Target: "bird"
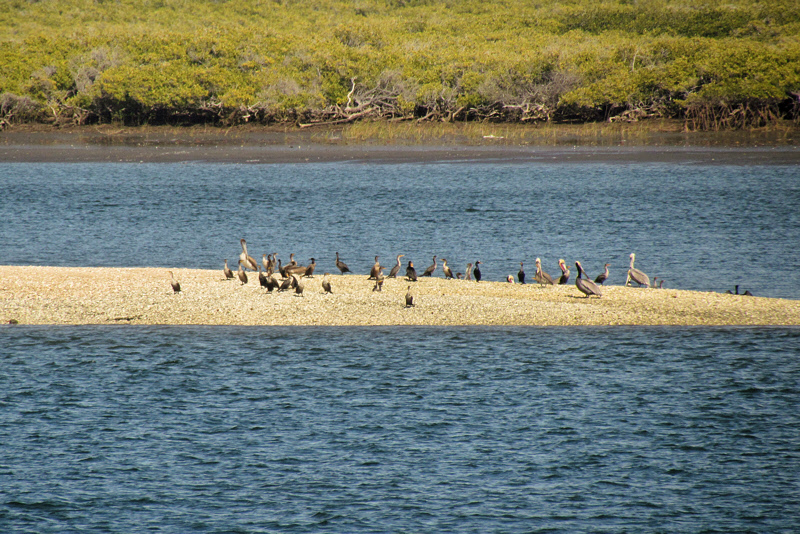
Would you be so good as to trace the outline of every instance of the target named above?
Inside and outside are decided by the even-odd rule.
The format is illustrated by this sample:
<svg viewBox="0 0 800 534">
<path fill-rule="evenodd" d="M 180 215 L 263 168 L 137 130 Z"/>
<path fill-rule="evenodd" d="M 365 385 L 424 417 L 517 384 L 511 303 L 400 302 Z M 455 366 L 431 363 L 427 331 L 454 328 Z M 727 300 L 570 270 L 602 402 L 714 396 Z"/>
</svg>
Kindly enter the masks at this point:
<svg viewBox="0 0 800 534">
<path fill-rule="evenodd" d="M 473 265 L 472 263 L 468 263 L 466 269 L 465 280 L 472 280 L 472 271 Z"/>
<path fill-rule="evenodd" d="M 480 268 L 477 266 L 482 263 L 480 261 L 476 261 L 474 266 L 473 273 L 472 273 L 476 282 L 480 282 L 482 275 Z"/>
<path fill-rule="evenodd" d="M 585 294 L 587 298 L 593 295 L 600 297 L 602 296 L 602 292 L 597 284 L 587 278 L 581 277 L 585 274 L 579 261 L 576 261 L 575 264 L 578 271 L 578 277 L 576 280 L 575 284 L 578 290 Z"/>
<path fill-rule="evenodd" d="M 277 258 L 278 267 L 278 271 L 281 277 L 281 279 L 283 279 L 287 278 L 286 270 L 287 269 L 283 266 L 281 258 Z"/>
<path fill-rule="evenodd" d="M 550 285 L 555 284 L 551 276 L 543 271 L 541 267 L 541 262 L 540 258 L 536 258 L 535 262 L 536 268 L 536 272 L 533 279 L 541 285 Z"/>
<path fill-rule="evenodd" d="M 260 286 L 267 289 L 268 283 L 267 277 L 262 270 L 261 266 L 259 264 L 258 269 L 258 275 Z"/>
<path fill-rule="evenodd" d="M 225 259 L 224 262 L 224 271 L 225 279 L 228 280 L 232 279 L 234 275 L 231 269 L 229 268 L 227 259 Z"/>
<path fill-rule="evenodd" d="M 649 287 L 654 288 L 658 288 L 658 278 L 657 276 L 653 278 L 653 280 L 652 285 Z"/>
<path fill-rule="evenodd" d="M 517 274 L 518 280 L 520 284 L 525 284 L 525 275 L 523 262 L 520 262 L 520 269 Z"/>
<path fill-rule="evenodd" d="M 438 256 L 433 256 L 433 264 L 427 268 L 426 269 L 423 273 L 422 276 L 426 276 L 428 277 L 432 276 L 432 275 L 435 270 L 437 266 L 436 260 Z"/>
<path fill-rule="evenodd" d="M 280 287 L 280 284 L 271 273 L 267 277 L 267 291 L 272 292 Z"/>
<path fill-rule="evenodd" d="M 739 293 L 739 285 L 735 285 L 735 290 L 736 291 L 732 292 L 729 290 L 726 291 L 727 294 L 741 295 L 748 296 L 753 296 L 753 294 L 748 290 L 747 290 L 743 293 Z M 661 283 L 663 284 L 663 279 Z"/>
<path fill-rule="evenodd" d="M 332 293 L 332 289 L 331 284 L 328 277 L 329 277 L 329 273 L 325 272 L 323 276 L 322 287 L 324 291 L 324 293 Z"/>
<path fill-rule="evenodd" d="M 167 271 L 170 273 L 171 277 L 171 285 L 174 293 L 182 292 L 181 291 L 181 287 L 179 281 L 175 279 L 174 273 L 171 271 Z"/>
<path fill-rule="evenodd" d="M 376 279 L 377 276 L 380 269 L 382 268 L 378 260 L 379 256 L 375 255 L 375 262 L 371 269 L 369 278 L 367 279 Z"/>
<path fill-rule="evenodd" d="M 506 279 L 507 282 L 511 284 L 514 284 L 514 279 L 512 275 L 510 274 L 509 274 Z"/>
<path fill-rule="evenodd" d="M 262 264 L 264 268 L 265 272 L 269 270 L 269 266 L 270 262 L 266 254 L 263 254 L 262 257 Z"/>
<path fill-rule="evenodd" d="M 388 276 L 386 277 L 391 278 L 395 278 L 401 267 L 401 265 L 400 258 L 404 256 L 403 254 L 398 254 L 396 260 L 396 265 L 392 267 Z"/>
<path fill-rule="evenodd" d="M 379 268 L 375 278 L 376 282 L 373 291 L 382 291 L 382 287 L 384 283 L 383 267 L 379 266 Z"/>
<path fill-rule="evenodd" d="M 298 264 L 294 258 L 294 253 L 290 253 L 290 260 L 289 265 L 294 266 Z"/>
<path fill-rule="evenodd" d="M 239 260 L 239 265 L 237 274 L 242 286 L 248 282 L 248 278 L 246 273 L 243 269 L 242 264 L 243 264 L 242 260 Z"/>
<path fill-rule="evenodd" d="M 416 282 L 418 278 L 417 279 L 417 274 L 412 261 L 409 261 L 406 270 L 406 278 L 410 281 Z"/>
<path fill-rule="evenodd" d="M 570 272 L 569 267 L 563 259 L 559 259 L 559 265 L 562 271 L 562 275 L 558 278 L 558 284 L 562 285 L 567 284 L 570 276 Z"/>
<path fill-rule="evenodd" d="M 295 277 L 286 277 L 280 285 L 278 289 L 280 292 L 285 291 L 289 289 L 293 286 L 294 278 Z"/>
<path fill-rule="evenodd" d="M 443 258 L 442 263 L 443 261 L 443 270 L 446 279 L 454 279 L 455 277 L 451 269 L 447 264 L 447 260 Z"/>
<path fill-rule="evenodd" d="M 296 275 L 292 275 L 293 283 L 293 284 L 295 288 L 295 294 L 299 296 L 303 296 L 304 286 L 302 282 Z"/>
<path fill-rule="evenodd" d="M 608 278 L 609 272 L 608 268 L 611 264 L 607 263 L 605 264 L 604 265 L 604 272 L 597 276 L 594 281 L 597 284 L 603 285 L 604 283 Z"/>
<path fill-rule="evenodd" d="M 351 272 L 347 265 L 339 259 L 339 254 L 340 253 L 336 252 L 336 259 L 335 263 L 338 269 L 340 270 L 341 274 L 343 274 L 347 272 Z"/>
<path fill-rule="evenodd" d="M 406 307 L 413 307 L 414 305 L 413 301 L 414 297 L 411 290 L 411 286 L 409 284 L 408 289 L 405 298 Z"/>
<path fill-rule="evenodd" d="M 649 277 L 646 274 L 639 270 L 634 268 L 635 253 L 630 253 L 630 264 L 629 269 L 627 275 L 626 285 L 630 285 L 630 281 L 636 282 L 640 287 L 642 286 L 649 287 L 650 285 Z"/>
<path fill-rule="evenodd" d="M 240 241 L 242 248 L 242 252 L 239 257 L 239 259 L 242 263 L 244 267 L 256 271 L 257 269 L 257 262 L 253 257 L 248 254 L 246 240 L 242 238 Z"/>
<path fill-rule="evenodd" d="M 311 263 L 307 266 L 305 272 L 303 276 L 309 278 L 313 278 L 313 274 L 316 266 L 315 258 L 311 257 L 310 260 Z"/>
</svg>

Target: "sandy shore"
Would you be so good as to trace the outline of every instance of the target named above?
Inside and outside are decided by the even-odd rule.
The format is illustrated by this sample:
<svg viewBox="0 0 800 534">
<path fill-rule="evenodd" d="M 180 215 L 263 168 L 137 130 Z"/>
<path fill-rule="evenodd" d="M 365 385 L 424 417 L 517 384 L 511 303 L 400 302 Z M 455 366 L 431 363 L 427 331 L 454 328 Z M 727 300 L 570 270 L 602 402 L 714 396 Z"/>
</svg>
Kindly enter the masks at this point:
<svg viewBox="0 0 800 534">
<path fill-rule="evenodd" d="M 292 292 L 268 293 L 258 285 L 257 275 L 250 272 L 250 283 L 242 285 L 236 280 L 224 280 L 222 270 L 174 269 L 183 291 L 174 294 L 166 268 L 81 268 L 0 266 L 0 323 L 68 325 L 91 324 L 188 325 L 532 325 L 543 326 L 570 325 L 800 325 L 800 301 L 667 289 L 644 289 L 606 285 L 602 298 L 585 298 L 573 284 L 558 287 L 426 278 L 411 284 L 402 278 L 386 280 L 382 292 L 372 292 L 374 284 L 366 275 L 330 275 L 334 294 L 322 294 L 320 275 L 304 281 L 305 290 L 302 298 Z M 404 296 L 410 284 L 415 295 L 416 306 L 406 309 Z"/>
</svg>

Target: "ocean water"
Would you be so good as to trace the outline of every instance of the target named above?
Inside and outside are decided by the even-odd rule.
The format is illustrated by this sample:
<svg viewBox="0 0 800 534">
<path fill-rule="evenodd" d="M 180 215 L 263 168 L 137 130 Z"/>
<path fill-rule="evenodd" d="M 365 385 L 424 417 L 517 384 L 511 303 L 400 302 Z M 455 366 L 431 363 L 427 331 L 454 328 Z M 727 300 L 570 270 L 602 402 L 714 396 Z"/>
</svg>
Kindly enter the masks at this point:
<svg viewBox="0 0 800 534">
<path fill-rule="evenodd" d="M 0 531 L 17 533 L 114 532 L 551 532 L 564 533 L 629 532 L 697 533 L 702 532 L 797 532 L 800 515 L 800 331 L 796 328 L 475 328 L 5 327 L 0 335 Z"/>
<path fill-rule="evenodd" d="M 536 256 L 541 258 L 545 272 L 556 274 L 560 257 L 573 266 L 578 259 L 592 278 L 601 272 L 604 263 L 611 263 L 610 284 L 624 284 L 631 251 L 636 253 L 636 268 L 665 281 L 665 287 L 706 291 L 725 291 L 738 285 L 760 296 L 800 299 L 800 165 L 600 164 L 506 164 L 471 162 L 438 164 L 308 164 L 288 165 L 178 164 L 0 164 L 0 264 L 190 268 L 221 268 L 225 257 L 235 264 L 240 252 L 239 238 L 247 239 L 251 256 L 277 252 L 285 263 L 293 252 L 302 264 L 315 257 L 320 271 L 336 272 L 334 257 L 337 251 L 354 272 L 368 273 L 377 254 L 383 265 L 391 265 L 399 253 L 423 270 L 436 255 L 463 273 L 467 263 L 480 260 L 485 278 L 498 281 L 519 270 L 520 261 L 532 275 Z"/>
<path fill-rule="evenodd" d="M 0 325 L 0 533 L 122 532 L 318 532 L 795 533 L 800 526 L 800 328 L 537 328 L 45 327 Z M 623 284 L 630 252 L 637 252 L 637 267 L 675 288 L 721 292 L 737 284 L 761 296 L 800 299 L 800 174 L 796 165 L 618 164 L 505 164 L 469 162 L 440 164 L 0 164 L 0 263 L 21 265 L 216 268 L 239 257 L 239 238 L 247 239 L 254 257 L 269 252 L 317 259 L 320 271 L 334 271 L 335 251 L 357 272 L 368 273 L 376 253 L 386 266 L 401 253 L 424 269 L 435 254 L 457 268 L 480 259 L 486 279 L 498 280 L 541 257 L 546 271 L 556 272 L 558 259 L 579 260 L 593 276 L 611 262 L 611 284 Z"/>
</svg>

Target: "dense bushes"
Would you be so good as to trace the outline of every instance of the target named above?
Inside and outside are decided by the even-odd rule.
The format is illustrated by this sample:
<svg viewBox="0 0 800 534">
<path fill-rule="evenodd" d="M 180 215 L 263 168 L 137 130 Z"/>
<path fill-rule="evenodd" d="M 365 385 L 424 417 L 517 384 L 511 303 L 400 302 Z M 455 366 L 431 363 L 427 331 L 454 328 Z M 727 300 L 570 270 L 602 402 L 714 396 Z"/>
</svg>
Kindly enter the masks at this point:
<svg viewBox="0 0 800 534">
<path fill-rule="evenodd" d="M 692 128 L 725 128 L 760 125 L 779 118 L 797 119 L 800 88 L 800 8 L 794 1 L 770 0 L 759 3 L 736 0 L 723 4 L 712 0 L 636 2 L 595 0 L 519 2 L 504 0 L 239 0 L 235 1 L 177 0 L 10 0 L 0 5 L 0 119 L 18 121 L 161 123 L 317 122 L 380 118 L 440 120 L 556 121 L 633 120 L 645 117 L 682 117 Z"/>
</svg>

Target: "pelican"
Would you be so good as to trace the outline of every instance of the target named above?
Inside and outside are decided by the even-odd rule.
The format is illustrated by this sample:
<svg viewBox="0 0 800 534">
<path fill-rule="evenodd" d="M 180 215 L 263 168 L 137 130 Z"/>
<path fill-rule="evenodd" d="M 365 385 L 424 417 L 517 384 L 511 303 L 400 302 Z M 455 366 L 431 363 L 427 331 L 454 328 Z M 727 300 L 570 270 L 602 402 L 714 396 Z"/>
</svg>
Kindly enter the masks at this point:
<svg viewBox="0 0 800 534">
<path fill-rule="evenodd" d="M 392 267 L 392 268 L 388 276 L 388 278 L 395 278 L 401 267 L 401 265 L 400 258 L 404 256 L 403 254 L 398 254 L 396 260 L 396 265 Z"/>
<path fill-rule="evenodd" d="M 514 279 L 512 275 L 510 274 L 509 274 L 506 279 L 507 282 L 511 284 L 514 284 Z"/>
<path fill-rule="evenodd" d="M 525 284 L 525 275 L 523 262 L 520 262 L 520 269 L 517 274 L 518 280 L 520 284 Z"/>
<path fill-rule="evenodd" d="M 451 269 L 447 264 L 447 260 L 443 259 L 443 270 L 446 279 L 454 279 L 455 277 Z"/>
<path fill-rule="evenodd" d="M 303 276 L 309 278 L 313 278 L 313 274 L 316 266 L 315 258 L 311 257 L 310 260 L 311 262 L 308 267 L 307 267 Z"/>
<path fill-rule="evenodd" d="M 562 271 L 562 274 L 558 280 L 558 284 L 562 285 L 567 284 L 570 276 L 570 272 L 569 267 L 563 259 L 559 259 L 559 265 Z"/>
<path fill-rule="evenodd" d="M 642 286 L 649 287 L 650 285 L 649 277 L 646 274 L 639 270 L 634 268 L 635 253 L 630 253 L 630 264 L 629 269 L 627 275 L 626 285 L 630 285 L 631 280 L 636 283 L 641 287 Z"/>
<path fill-rule="evenodd" d="M 244 267 L 255 271 L 257 270 L 257 262 L 253 257 L 248 255 L 246 240 L 242 238 L 240 241 L 242 248 L 242 252 L 239 257 L 240 262 L 242 263 Z"/>
<path fill-rule="evenodd" d="M 234 275 L 228 265 L 228 261 L 226 258 L 224 261 L 224 271 L 225 279 L 228 280 L 232 279 Z"/>
<path fill-rule="evenodd" d="M 242 265 L 242 260 L 239 260 L 238 264 L 239 264 L 238 270 L 237 274 L 240 281 L 242 286 L 248 282 L 248 278 L 246 272 L 243 270 Z"/>
<path fill-rule="evenodd" d="M 409 281 L 417 282 L 417 274 L 412 261 L 409 261 L 406 270 L 406 276 Z"/>
<path fill-rule="evenodd" d="M 587 278 L 581 278 L 585 274 L 579 261 L 575 262 L 578 272 L 578 277 L 576 280 L 575 284 L 578 290 L 585 294 L 587 298 L 593 295 L 602 296 L 602 292 L 597 284 Z"/>
<path fill-rule="evenodd" d="M 594 281 L 597 284 L 603 285 L 606 280 L 608 279 L 609 273 L 608 267 L 611 265 L 607 263 L 605 264 L 604 265 L 604 272 L 597 276 Z"/>
<path fill-rule="evenodd" d="M 472 263 L 468 263 L 466 269 L 465 280 L 472 280 L 472 269 L 473 265 Z"/>
<path fill-rule="evenodd" d="M 347 272 L 351 272 L 347 265 L 339 259 L 339 254 L 340 253 L 336 252 L 336 260 L 335 262 L 338 269 L 340 270 L 341 274 L 343 274 Z"/>
<path fill-rule="evenodd" d="M 328 278 L 329 277 L 329 273 L 325 272 L 323 276 L 322 287 L 324 291 L 324 293 L 332 293 L 332 290 L 330 282 Z"/>
<path fill-rule="evenodd" d="M 375 255 L 375 262 L 371 269 L 368 279 L 376 279 L 381 268 L 382 268 L 378 260 L 379 256 Z"/>
<path fill-rule="evenodd" d="M 172 271 L 167 271 L 170 273 L 171 277 L 171 285 L 174 292 L 175 293 L 177 293 L 181 291 L 181 287 L 179 281 L 175 279 L 174 274 Z"/>
<path fill-rule="evenodd" d="M 551 276 L 543 271 L 541 267 L 541 262 L 540 258 L 536 258 L 535 262 L 536 266 L 536 272 L 533 279 L 541 285 L 550 285 L 555 284 Z"/>
<path fill-rule="evenodd" d="M 479 267 L 477 266 L 482 263 L 480 261 L 476 261 L 474 266 L 473 273 L 474 278 L 476 282 L 480 282 L 482 275 L 482 274 Z"/>
<path fill-rule="evenodd" d="M 413 307 L 414 305 L 413 301 L 414 297 L 411 290 L 411 286 L 409 284 L 408 289 L 405 298 L 406 307 Z"/>
<path fill-rule="evenodd" d="M 426 276 L 428 277 L 432 276 L 432 275 L 435 270 L 437 266 L 436 262 L 437 256 L 433 256 L 433 264 L 426 269 L 423 273 L 422 276 Z"/>
</svg>

